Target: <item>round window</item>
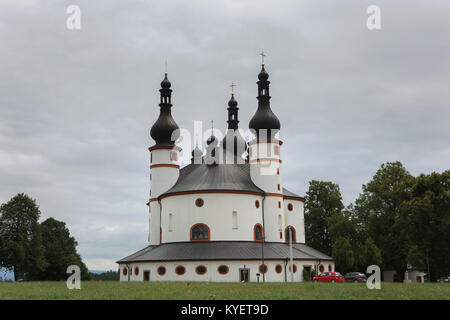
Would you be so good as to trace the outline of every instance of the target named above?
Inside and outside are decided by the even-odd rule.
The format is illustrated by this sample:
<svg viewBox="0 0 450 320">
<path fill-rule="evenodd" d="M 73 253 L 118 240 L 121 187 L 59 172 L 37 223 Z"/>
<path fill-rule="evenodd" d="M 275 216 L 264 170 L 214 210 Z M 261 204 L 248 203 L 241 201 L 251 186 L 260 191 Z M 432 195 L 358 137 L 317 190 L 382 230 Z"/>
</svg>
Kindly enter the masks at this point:
<svg viewBox="0 0 450 320">
<path fill-rule="evenodd" d="M 255 207 L 258 208 L 260 207 L 260 203 L 259 200 L 256 200 L 255 203 Z"/>
<path fill-rule="evenodd" d="M 195 270 L 197 274 L 202 275 L 206 273 L 207 272 L 207 268 L 205 266 L 201 265 L 199 266 L 197 266 Z"/>
<path fill-rule="evenodd" d="M 279 264 L 277 264 L 275 268 L 275 270 L 277 273 L 281 273 L 282 271 L 282 266 Z"/>
<path fill-rule="evenodd" d="M 160 266 L 159 268 L 158 266 L 157 273 L 162 276 L 165 275 L 166 271 L 166 268 L 164 266 Z"/>
<path fill-rule="evenodd" d="M 293 210 L 293 206 L 292 203 L 289 203 L 287 207 L 289 211 L 292 211 Z"/>
<path fill-rule="evenodd" d="M 224 265 L 222 265 L 218 267 L 218 273 L 223 275 L 227 274 L 229 270 L 228 266 Z"/>
<path fill-rule="evenodd" d="M 200 198 L 199 198 L 195 200 L 195 203 L 197 207 L 202 207 L 204 204 L 204 200 Z"/>
<path fill-rule="evenodd" d="M 177 266 L 175 269 L 176 274 L 178 275 L 182 275 L 184 274 L 186 270 L 185 271 L 185 267 L 181 266 Z"/>
<path fill-rule="evenodd" d="M 263 274 L 267 273 L 268 269 L 266 265 L 261 264 L 259 267 L 260 274 L 261 273 L 265 273 Z"/>
</svg>

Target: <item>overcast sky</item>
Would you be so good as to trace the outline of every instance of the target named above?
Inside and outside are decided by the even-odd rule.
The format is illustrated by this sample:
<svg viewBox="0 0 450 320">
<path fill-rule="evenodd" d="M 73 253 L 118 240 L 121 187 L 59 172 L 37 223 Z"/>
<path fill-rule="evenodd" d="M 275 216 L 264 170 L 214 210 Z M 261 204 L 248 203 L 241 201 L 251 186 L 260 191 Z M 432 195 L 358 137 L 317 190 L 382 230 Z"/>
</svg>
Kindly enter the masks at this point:
<svg viewBox="0 0 450 320">
<path fill-rule="evenodd" d="M 159 84 L 162 79 L 166 59 L 173 91 L 173 116 L 181 127 L 192 130 L 194 120 L 202 120 L 206 128 L 212 118 L 219 129 L 226 129 L 226 110 L 232 80 L 236 83 L 236 97 L 239 103 L 241 127 L 245 129 L 257 106 L 257 75 L 260 69 L 260 52 L 264 48 L 271 84 L 272 108 L 282 123 L 283 186 L 303 196 L 312 178 L 339 183 L 346 206 L 354 200 L 382 163 L 400 160 L 413 175 L 450 169 L 450 1 L 364 1 L 360 0 L 348 1 L 233 1 L 41 0 L 2 0 L 0 4 L 0 203 L 6 202 L 17 193 L 24 192 L 37 200 L 42 212 L 41 220 L 52 217 L 66 222 L 79 243 L 78 249 L 89 268 L 95 270 L 116 269 L 115 261 L 146 246 L 148 224 L 149 154 L 147 148 L 153 144 L 148 132 L 159 114 Z M 369 31 L 366 26 L 366 7 L 375 3 L 381 7 L 381 30 Z M 81 30 L 68 30 L 66 9 L 71 3 L 81 7 Z"/>
</svg>

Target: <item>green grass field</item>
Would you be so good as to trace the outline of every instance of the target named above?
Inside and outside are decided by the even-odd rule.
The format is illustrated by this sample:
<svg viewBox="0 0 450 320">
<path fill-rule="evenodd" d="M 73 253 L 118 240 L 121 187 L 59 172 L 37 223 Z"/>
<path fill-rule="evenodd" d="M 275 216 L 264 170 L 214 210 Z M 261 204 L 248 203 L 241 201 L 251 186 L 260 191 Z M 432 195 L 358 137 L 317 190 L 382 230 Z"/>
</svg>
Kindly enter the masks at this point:
<svg viewBox="0 0 450 320">
<path fill-rule="evenodd" d="M 268 283 L 264 284 L 252 283 L 215 283 L 181 282 L 103 282 L 87 281 L 81 283 L 81 290 L 68 290 L 65 282 L 40 282 L 0 283 L 0 299 L 134 299 L 189 299 L 200 300 L 223 299 L 247 299 L 251 300 L 266 299 L 271 300 L 286 299 L 337 299 L 342 300 L 365 299 L 450 299 L 450 285 L 437 283 L 423 284 L 382 283 L 381 290 L 368 290 L 365 284 L 341 283 L 336 284 L 314 283 Z"/>
</svg>

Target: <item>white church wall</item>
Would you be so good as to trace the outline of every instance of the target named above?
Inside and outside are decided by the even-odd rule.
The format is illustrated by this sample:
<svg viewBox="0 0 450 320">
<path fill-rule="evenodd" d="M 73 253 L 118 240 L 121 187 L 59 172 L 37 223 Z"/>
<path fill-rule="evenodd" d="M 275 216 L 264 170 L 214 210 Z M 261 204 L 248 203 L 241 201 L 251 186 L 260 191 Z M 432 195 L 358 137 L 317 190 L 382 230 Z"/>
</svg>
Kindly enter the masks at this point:
<svg viewBox="0 0 450 320">
<path fill-rule="evenodd" d="M 228 240 L 241 241 L 254 241 L 253 228 L 258 223 L 262 225 L 262 196 L 247 194 L 223 193 L 219 194 L 213 193 L 197 193 L 195 194 L 185 194 L 167 197 L 161 200 L 162 206 L 161 222 L 162 232 L 162 243 L 169 242 L 190 241 L 190 233 L 191 227 L 198 223 L 206 224 L 210 230 L 210 241 Z M 203 206 L 198 208 L 195 202 L 199 198 L 203 199 Z M 169 217 L 172 213 L 172 222 L 170 231 Z M 258 200 L 260 204 L 256 209 L 255 203 Z M 237 218 L 233 218 L 233 212 L 236 212 Z M 237 229 L 235 224 L 237 220 Z"/>
<path fill-rule="evenodd" d="M 289 226 L 293 226 L 296 231 L 296 242 L 301 243 L 305 243 L 304 220 L 304 204 L 302 201 L 293 199 L 284 199 L 285 227 Z M 289 205 L 292 205 L 292 211 L 289 210 Z"/>
<path fill-rule="evenodd" d="M 249 278 L 250 282 L 258 282 L 257 272 L 260 274 L 259 281 L 262 282 L 262 275 L 259 269 L 263 261 L 248 260 L 236 261 L 216 260 L 214 261 L 179 261 L 157 262 L 143 262 L 130 264 L 130 268 L 132 272 L 129 279 L 131 281 L 144 281 L 144 271 L 150 271 L 150 281 L 199 281 L 222 282 L 239 282 L 240 278 L 240 269 L 249 269 Z M 265 260 L 264 262 L 267 267 L 267 271 L 265 277 L 265 282 L 291 282 L 290 263 L 283 260 Z M 303 281 L 303 268 L 309 266 L 313 271 L 317 261 L 313 260 L 294 260 L 294 282 L 299 282 Z M 128 275 L 123 275 L 123 269 L 127 266 L 121 263 L 120 268 L 120 281 L 128 281 Z M 204 266 L 208 269 L 205 274 L 201 275 L 195 271 L 197 266 Z M 225 274 L 219 274 L 218 267 L 222 265 L 228 266 L 228 272 Z M 181 275 L 176 274 L 175 268 L 182 265 L 185 269 L 185 273 Z M 159 275 L 157 271 L 160 266 L 164 266 L 167 272 L 163 275 Z M 330 263 L 334 272 L 334 263 L 330 262 L 321 262 L 327 270 Z M 279 274 L 276 270 L 277 265 L 281 265 L 281 271 Z M 135 267 L 139 267 L 139 271 L 138 275 L 135 274 Z"/>
</svg>

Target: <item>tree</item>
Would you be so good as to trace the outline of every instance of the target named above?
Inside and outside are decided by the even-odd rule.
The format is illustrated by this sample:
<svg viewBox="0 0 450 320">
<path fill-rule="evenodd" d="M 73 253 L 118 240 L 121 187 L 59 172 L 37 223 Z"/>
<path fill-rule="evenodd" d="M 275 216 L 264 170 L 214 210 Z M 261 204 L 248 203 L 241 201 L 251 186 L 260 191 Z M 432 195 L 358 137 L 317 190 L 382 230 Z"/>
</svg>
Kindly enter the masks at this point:
<svg viewBox="0 0 450 320">
<path fill-rule="evenodd" d="M 349 241 L 342 237 L 338 237 L 334 242 L 332 248 L 332 256 L 335 261 L 336 269 L 343 273 L 350 272 L 355 262 L 354 253 L 351 246 Z"/>
<path fill-rule="evenodd" d="M 380 169 L 376 173 L 372 179 L 367 185 L 363 185 L 363 192 L 356 201 L 355 208 L 358 218 L 365 228 L 368 234 L 382 253 L 382 265 L 385 269 L 392 268 L 397 271 L 397 274 L 403 277 L 407 264 L 407 240 L 402 236 L 402 229 L 399 223 L 401 205 L 406 201 L 410 200 L 412 195 L 412 187 L 414 183 L 414 178 L 403 166 L 400 162 L 382 164 Z"/>
<path fill-rule="evenodd" d="M 70 231 L 66 228 L 66 224 L 53 218 L 50 218 L 41 223 L 42 235 L 42 242 L 44 249 L 44 255 L 48 265 L 44 271 L 40 273 L 39 278 L 41 280 L 49 280 L 54 281 L 65 280 L 68 276 L 66 273 L 67 267 L 71 265 L 76 265 L 80 267 L 82 279 L 86 280 L 91 278 L 86 267 L 76 249 L 77 243 L 74 237 L 70 236 Z"/>
<path fill-rule="evenodd" d="M 376 265 L 380 266 L 382 263 L 382 256 L 380 251 L 371 238 L 369 237 L 361 247 L 358 251 L 357 266 L 362 269 L 360 271 L 365 272 L 368 266 L 372 265 Z"/>
<path fill-rule="evenodd" d="M 398 229 L 407 244 L 407 260 L 409 264 L 424 271 L 428 269 L 427 262 L 427 252 L 428 254 L 431 280 L 433 281 L 442 276 L 447 276 L 450 269 L 450 169 L 440 174 L 434 172 L 428 175 L 422 174 L 416 178 L 412 190 L 412 198 L 402 204 L 400 211 L 400 218 L 398 222 Z"/>
<path fill-rule="evenodd" d="M 25 194 L 21 193 L 15 196 L 8 202 L 0 206 L 0 236 L 1 240 L 0 255 L 0 262 L 3 267 L 14 271 L 15 280 L 22 279 L 30 279 L 35 273 L 44 269 L 46 265 L 43 255 L 43 249 L 40 240 L 40 232 L 38 222 L 40 211 L 38 206 L 35 201 Z"/>
<path fill-rule="evenodd" d="M 330 224 L 329 220 L 335 213 L 340 213 L 344 206 L 342 202 L 342 197 L 338 185 L 331 182 L 319 181 L 314 180 L 310 182 L 309 189 L 306 194 L 305 201 L 305 230 L 307 241 L 309 245 L 330 256 L 332 244 L 330 230 Z"/>
</svg>

